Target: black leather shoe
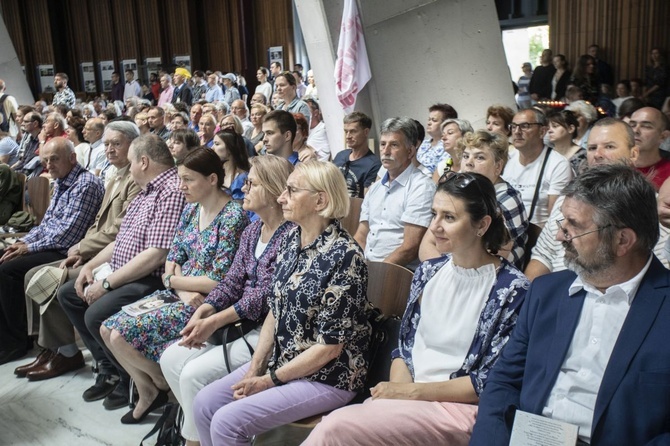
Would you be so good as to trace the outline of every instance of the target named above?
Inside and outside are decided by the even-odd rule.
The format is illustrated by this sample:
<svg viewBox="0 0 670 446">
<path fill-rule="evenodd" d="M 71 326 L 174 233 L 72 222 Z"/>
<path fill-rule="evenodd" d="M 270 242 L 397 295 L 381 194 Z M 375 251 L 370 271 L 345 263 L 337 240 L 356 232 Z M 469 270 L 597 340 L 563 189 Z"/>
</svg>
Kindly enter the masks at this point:
<svg viewBox="0 0 670 446">
<path fill-rule="evenodd" d="M 123 381 L 119 381 L 116 386 L 114 390 L 104 399 L 103 403 L 103 407 L 108 410 L 114 410 L 125 407 L 128 407 L 129 403 L 129 383 Z"/>
<path fill-rule="evenodd" d="M 85 401 L 90 402 L 102 399 L 111 393 L 115 388 L 119 380 L 119 377 L 115 375 L 105 374 L 98 374 L 95 385 L 92 386 L 85 391 L 82 396 Z"/>
<path fill-rule="evenodd" d="M 139 423 L 145 419 L 148 415 L 150 413 L 159 408 L 163 407 L 168 401 L 168 392 L 160 390 L 158 394 L 154 400 L 146 410 L 142 413 L 138 419 L 134 418 L 132 409 L 121 418 L 121 424 L 135 424 Z"/>
</svg>

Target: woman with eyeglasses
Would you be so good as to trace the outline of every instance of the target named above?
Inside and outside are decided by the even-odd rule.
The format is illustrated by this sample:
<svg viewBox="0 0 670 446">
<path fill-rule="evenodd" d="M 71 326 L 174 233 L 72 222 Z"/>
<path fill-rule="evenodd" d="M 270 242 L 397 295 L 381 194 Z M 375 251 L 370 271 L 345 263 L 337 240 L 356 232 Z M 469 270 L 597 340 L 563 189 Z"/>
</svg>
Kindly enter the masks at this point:
<svg viewBox="0 0 670 446">
<path fill-rule="evenodd" d="M 223 164 L 225 174 L 224 181 L 224 185 L 230 192 L 234 200 L 242 200 L 244 196 L 242 189 L 250 168 L 249 158 L 242 137 L 233 130 L 223 130 L 216 133 L 213 139 L 213 149 Z"/>
<path fill-rule="evenodd" d="M 286 189 L 278 199 L 285 219 L 299 225 L 290 231 L 281 246 L 268 300 L 270 311 L 264 322 L 256 350 L 251 361 L 224 378 L 204 388 L 195 398 L 194 413 L 201 443 L 205 445 L 248 444 L 253 436 L 275 427 L 345 405 L 363 388 L 368 366 L 367 352 L 371 328 L 367 320 L 367 268 L 361 248 L 338 221 L 348 213 L 349 199 L 343 175 L 334 164 L 316 161 L 299 164 L 289 178 Z"/>
<path fill-rule="evenodd" d="M 525 246 L 528 237 L 527 231 L 529 224 L 525 207 L 520 192 L 504 180 L 501 176 L 509 157 L 508 152 L 508 141 L 506 137 L 500 134 L 484 130 L 468 133 L 458 142 L 457 149 L 461 162 L 460 172 L 471 172 L 483 175 L 491 181 L 494 186 L 497 201 L 511 239 L 498 249 L 498 253 L 520 269 L 524 258 Z M 420 246 L 419 257 L 422 261 L 442 256 L 437 246 L 436 238 L 431 231 L 427 231 Z M 445 180 L 450 173 L 440 179 Z"/>
<path fill-rule="evenodd" d="M 251 169 L 244 185 L 243 209 L 256 213 L 260 219 L 248 225 L 241 237 L 240 244 L 230 269 L 224 278 L 205 299 L 203 304 L 193 314 L 187 324 L 181 326 L 178 335 L 181 340 L 167 348 L 160 359 L 160 366 L 167 382 L 184 410 L 184 424 L 181 432 L 189 446 L 198 444 L 198 437 L 193 416 L 193 401 L 197 393 L 207 385 L 226 375 L 229 368 L 233 370 L 250 360 L 251 356 L 243 339 L 239 339 L 226 346 L 230 354 L 227 364 L 221 347 L 206 342 L 217 329 L 243 319 L 256 321 L 261 324 L 267 313 L 267 302 L 271 292 L 271 283 L 280 244 L 288 231 L 296 226 L 284 220 L 281 207 L 277 200 L 284 190 L 293 167 L 287 160 L 273 155 L 251 159 Z M 259 327 L 247 333 L 246 340 L 252 345 L 256 345 L 260 331 Z"/>
<path fill-rule="evenodd" d="M 573 142 L 577 135 L 579 126 L 579 122 L 576 114 L 569 110 L 551 110 L 547 115 L 547 120 L 549 125 L 548 132 L 549 140 L 553 145 L 554 150 L 564 156 L 570 162 L 572 169 L 575 174 L 579 173 L 582 165 L 586 160 L 586 150 Z"/>
<path fill-rule="evenodd" d="M 331 413 L 318 424 L 304 445 L 403 444 L 467 445 L 477 413 L 477 402 L 489 375 L 514 326 L 529 283 L 521 272 L 495 253 L 508 241 L 508 233 L 497 203 L 494 185 L 482 174 L 450 172 L 438 186 L 433 202 L 433 219 L 429 229 L 434 235 L 438 249 L 447 255 L 422 263 L 415 273 L 406 310 L 401 322 L 398 348 L 394 351 L 389 381 L 380 383 L 371 390 L 371 397 L 362 404 L 349 406 Z"/>
<path fill-rule="evenodd" d="M 124 309 L 103 322 L 100 332 L 105 344 L 135 382 L 139 396 L 136 406 L 121 418 L 123 424 L 135 424 L 141 422 L 150 412 L 167 403 L 168 385 L 157 362 L 164 350 L 172 343 L 176 342 L 187 321 L 229 270 L 239 245 L 241 235 L 248 223 L 248 218 L 241 205 L 232 199 L 222 188 L 223 170 L 216 154 L 210 149 L 200 148 L 188 154 L 178 169 L 180 188 L 188 203 L 184 209 L 174 237 L 173 245 L 168 254 L 162 279 L 165 289 L 153 293 L 150 297 L 170 304 L 136 316 L 129 315 Z"/>
</svg>

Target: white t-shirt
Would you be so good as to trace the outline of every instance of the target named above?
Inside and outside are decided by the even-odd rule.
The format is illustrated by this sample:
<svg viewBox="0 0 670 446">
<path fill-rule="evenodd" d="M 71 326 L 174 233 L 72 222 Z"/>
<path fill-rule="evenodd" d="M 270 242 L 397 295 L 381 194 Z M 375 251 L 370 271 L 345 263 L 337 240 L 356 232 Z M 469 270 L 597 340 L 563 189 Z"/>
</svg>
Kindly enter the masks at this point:
<svg viewBox="0 0 670 446">
<path fill-rule="evenodd" d="M 553 195 L 557 196 L 561 194 L 562 190 L 572 178 L 573 174 L 570 164 L 566 158 L 552 150 L 549 155 L 543 175 L 540 191 L 531 222 L 542 227 L 549 217 L 548 206 L 548 196 Z M 504 170 L 503 179 L 509 183 L 521 193 L 524 205 L 530 217 L 531 207 L 541 168 L 548 148 L 544 147 L 540 155 L 530 164 L 523 166 L 519 161 L 519 152 L 512 154 Z"/>
</svg>

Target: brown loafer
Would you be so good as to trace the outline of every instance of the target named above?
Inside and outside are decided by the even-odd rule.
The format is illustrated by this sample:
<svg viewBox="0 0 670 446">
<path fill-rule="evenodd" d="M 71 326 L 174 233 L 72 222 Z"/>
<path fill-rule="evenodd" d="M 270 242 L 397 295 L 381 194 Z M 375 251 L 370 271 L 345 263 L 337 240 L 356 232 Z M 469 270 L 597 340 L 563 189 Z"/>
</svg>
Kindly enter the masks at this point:
<svg viewBox="0 0 670 446">
<path fill-rule="evenodd" d="M 48 379 L 59 376 L 68 372 L 82 368 L 85 364 L 81 350 L 74 356 L 69 358 L 59 354 L 55 354 L 50 360 L 39 367 L 27 373 L 28 380 L 32 381 L 36 381 Z"/>
<path fill-rule="evenodd" d="M 43 349 L 38 355 L 34 361 L 28 364 L 21 366 L 17 367 L 14 371 L 15 375 L 19 377 L 26 377 L 27 373 L 35 369 L 49 361 L 55 354 L 52 350 L 47 349 Z"/>
</svg>

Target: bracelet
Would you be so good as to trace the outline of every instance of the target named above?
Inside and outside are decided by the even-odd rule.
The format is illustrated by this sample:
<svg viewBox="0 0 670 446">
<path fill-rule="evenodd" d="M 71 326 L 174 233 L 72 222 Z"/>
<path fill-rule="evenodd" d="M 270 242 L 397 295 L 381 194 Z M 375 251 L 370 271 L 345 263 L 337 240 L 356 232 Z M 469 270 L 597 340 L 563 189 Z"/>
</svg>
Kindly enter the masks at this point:
<svg viewBox="0 0 670 446">
<path fill-rule="evenodd" d="M 270 375 L 271 379 L 275 386 L 281 386 L 285 384 L 285 383 L 280 380 L 279 379 L 276 375 L 276 370 L 274 369 L 270 369 Z"/>
</svg>

